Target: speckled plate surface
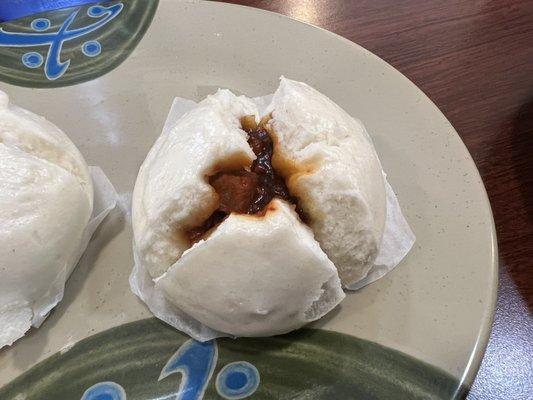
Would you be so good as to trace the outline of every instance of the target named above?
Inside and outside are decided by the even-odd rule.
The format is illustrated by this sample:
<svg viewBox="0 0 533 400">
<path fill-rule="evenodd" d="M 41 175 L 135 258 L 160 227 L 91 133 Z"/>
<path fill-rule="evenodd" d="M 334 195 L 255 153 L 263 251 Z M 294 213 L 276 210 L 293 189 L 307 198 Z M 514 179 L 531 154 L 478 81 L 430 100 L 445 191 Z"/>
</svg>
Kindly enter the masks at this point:
<svg viewBox="0 0 533 400">
<path fill-rule="evenodd" d="M 91 165 L 100 165 L 121 194 L 120 209 L 115 210 L 101 226 L 67 285 L 64 299 L 40 328 L 8 348 L 0 351 L 0 399 L 162 399 L 273 398 L 277 399 L 386 398 L 460 398 L 474 377 L 489 335 L 497 287 L 496 245 L 491 211 L 479 174 L 457 133 L 431 101 L 406 78 L 383 61 L 357 45 L 332 33 L 268 12 L 220 3 L 171 0 L 114 0 L 99 8 L 85 6 L 32 16 L 0 25 L 0 89 L 9 93 L 15 103 L 43 115 L 61 127 L 74 141 Z M 253 97 L 273 92 L 281 75 L 311 84 L 365 123 L 373 138 L 384 167 L 418 240 L 412 252 L 391 274 L 357 292 L 350 293 L 339 308 L 307 330 L 278 338 L 212 342 L 201 346 L 152 318 L 147 309 L 129 290 L 128 279 L 132 264 L 129 204 L 137 170 L 162 127 L 174 95 L 198 100 L 222 86 Z M 70 17 L 69 37 L 57 36 Z M 52 53 L 50 40 L 63 42 L 58 53 Z M 24 33 L 35 41 L 24 45 Z M 47 32 L 49 41 L 41 40 L 39 34 Z M 179 371 L 181 376 L 167 377 Z"/>
</svg>

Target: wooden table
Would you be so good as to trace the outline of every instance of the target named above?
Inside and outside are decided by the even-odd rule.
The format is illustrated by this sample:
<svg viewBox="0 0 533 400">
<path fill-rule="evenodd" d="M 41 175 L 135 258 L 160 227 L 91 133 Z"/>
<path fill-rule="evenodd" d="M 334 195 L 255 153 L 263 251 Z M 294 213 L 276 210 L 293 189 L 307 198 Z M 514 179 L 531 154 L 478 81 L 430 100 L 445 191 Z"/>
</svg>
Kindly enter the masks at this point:
<svg viewBox="0 0 533 400">
<path fill-rule="evenodd" d="M 470 151 L 482 176 L 491 202 L 497 229 L 501 262 L 499 296 L 493 332 L 482 366 L 469 396 L 473 399 L 527 399 L 533 392 L 533 368 L 530 361 L 533 356 L 533 265 L 533 0 L 447 0 L 234 0 L 229 2 L 257 7 L 281 13 L 322 27 L 339 34 L 361 45 L 390 63 L 414 82 L 434 101 L 452 123 Z"/>
</svg>

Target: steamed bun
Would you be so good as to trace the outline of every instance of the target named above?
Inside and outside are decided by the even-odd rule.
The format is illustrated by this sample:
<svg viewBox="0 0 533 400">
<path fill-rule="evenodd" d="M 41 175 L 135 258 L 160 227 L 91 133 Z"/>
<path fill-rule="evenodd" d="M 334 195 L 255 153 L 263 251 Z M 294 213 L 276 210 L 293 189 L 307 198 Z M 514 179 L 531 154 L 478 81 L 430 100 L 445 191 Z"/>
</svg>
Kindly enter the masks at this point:
<svg viewBox="0 0 533 400">
<path fill-rule="evenodd" d="M 301 206 L 309 217 L 309 224 L 322 248 L 337 268 L 342 282 L 347 286 L 358 281 L 366 276 L 377 256 L 384 230 L 386 209 L 385 185 L 380 162 L 364 126 L 325 96 L 306 84 L 282 78 L 281 83 L 268 109 L 272 116 L 269 123 L 277 145 L 273 163 L 280 171 L 285 172 L 288 187 L 299 199 Z"/>
<path fill-rule="evenodd" d="M 250 164 L 255 157 L 246 140 L 247 134 L 240 127 L 240 117 L 257 114 L 257 108 L 252 101 L 242 96 L 238 97 L 227 91 L 219 91 L 216 96 L 210 96 L 177 122 L 167 135 L 161 135 L 153 146 L 140 169 L 134 189 L 132 206 L 133 226 L 138 253 L 141 260 L 154 278 L 165 272 L 182 254 L 190 246 L 183 232 L 197 225 L 211 214 L 218 206 L 218 198 L 214 190 L 206 181 L 205 176 L 214 174 L 217 170 L 236 168 L 244 164 Z"/>
<path fill-rule="evenodd" d="M 150 274 L 156 289 L 176 308 L 214 331 L 236 336 L 266 336 L 287 332 L 324 316 L 344 299 L 342 288 L 365 277 L 378 253 L 383 233 L 386 213 L 385 186 L 380 163 L 364 127 L 326 97 L 305 84 L 282 78 L 281 84 L 262 116 L 254 100 L 222 90 L 202 101 L 159 137 L 140 168 L 133 196 L 134 257 Z M 258 168 L 273 174 L 276 194 L 260 212 L 244 212 L 226 207 L 227 194 L 215 189 L 214 177 L 226 173 L 228 192 L 254 190 L 258 193 L 268 191 L 259 184 L 265 176 L 256 174 Z M 193 240 L 188 233 L 204 223 L 205 228 L 199 241 Z M 270 138 L 271 148 L 267 142 L 264 155 L 255 149 L 266 133 Z M 270 150 L 271 165 L 264 165 L 264 156 Z M 207 224 L 218 213 L 214 223 Z"/>
<path fill-rule="evenodd" d="M 9 345 L 33 325 L 38 325 L 50 310 L 49 304 L 54 302 L 57 291 L 51 289 L 64 284 L 76 262 L 82 235 L 92 213 L 93 201 L 93 188 L 86 163 L 76 147 L 60 129 L 43 118 L 10 104 L 7 95 L 0 91 L 0 243 L 0 327 L 0 346 Z"/>
<path fill-rule="evenodd" d="M 164 275 L 156 279 L 156 288 L 160 287 L 172 302 L 204 324 L 216 330 L 238 336 L 255 336 L 274 335 L 288 332 L 320 317 L 336 306 L 344 297 L 335 267 L 313 238 L 311 230 L 300 222 L 295 212 L 285 201 L 273 200 L 263 217 L 244 214 L 231 214 L 212 234 L 189 249 L 182 256 Z"/>
</svg>

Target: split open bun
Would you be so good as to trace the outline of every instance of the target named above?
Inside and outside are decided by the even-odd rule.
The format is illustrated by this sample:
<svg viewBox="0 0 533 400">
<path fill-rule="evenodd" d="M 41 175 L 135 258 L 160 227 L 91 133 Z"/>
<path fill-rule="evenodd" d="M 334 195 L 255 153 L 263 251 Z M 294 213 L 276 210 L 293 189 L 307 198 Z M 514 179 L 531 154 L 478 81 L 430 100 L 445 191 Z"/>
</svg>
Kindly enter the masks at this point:
<svg viewBox="0 0 533 400">
<path fill-rule="evenodd" d="M 385 219 L 385 187 L 379 160 L 363 126 L 325 96 L 305 84 L 283 78 L 270 104 L 262 115 L 252 99 L 222 90 L 204 100 L 179 120 L 157 140 L 140 169 L 133 196 L 134 250 L 138 261 L 148 270 L 156 285 L 177 308 L 214 330 L 237 336 L 266 336 L 290 331 L 321 317 L 335 307 L 345 297 L 341 287 L 365 278 L 379 250 Z M 251 147 L 253 135 L 264 136 L 266 131 L 273 144 L 272 164 L 277 194 L 261 208 L 248 208 L 255 211 L 227 211 L 225 196 L 213 182 L 213 178 L 227 173 L 227 180 L 247 188 L 252 182 L 263 181 L 265 176 L 249 177 L 264 168 L 256 149 Z M 223 216 L 206 225 L 217 215 Z"/>
</svg>

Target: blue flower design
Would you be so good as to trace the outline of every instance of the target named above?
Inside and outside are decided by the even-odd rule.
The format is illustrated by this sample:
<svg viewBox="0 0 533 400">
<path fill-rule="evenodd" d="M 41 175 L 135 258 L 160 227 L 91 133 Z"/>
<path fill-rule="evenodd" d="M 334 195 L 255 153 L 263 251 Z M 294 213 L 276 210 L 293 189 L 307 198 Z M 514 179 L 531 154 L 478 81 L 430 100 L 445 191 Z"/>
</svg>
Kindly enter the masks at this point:
<svg viewBox="0 0 533 400">
<path fill-rule="evenodd" d="M 42 55 L 36 52 L 27 52 L 29 53 L 25 53 L 22 57 L 22 62 L 26 67 L 31 68 L 36 68 L 40 67 L 43 63 L 43 59 Z"/>
<path fill-rule="evenodd" d="M 218 347 L 215 339 L 202 343 L 192 339 L 185 342 L 169 359 L 161 372 L 158 380 L 162 380 L 173 374 L 181 374 L 181 379 L 175 395 L 168 397 L 177 400 L 202 400 L 218 361 Z M 256 367 L 246 361 L 240 361 L 228 364 L 222 368 L 217 376 L 216 383 L 217 392 L 225 399 L 232 400 L 243 399 L 252 395 L 260 385 L 260 376 Z M 81 400 L 126 400 L 126 393 L 121 386 L 113 382 L 102 382 L 94 385 L 85 391 Z"/>
<path fill-rule="evenodd" d="M 226 399 L 231 400 L 243 399 L 252 395 L 257 389 L 260 383 L 260 376 L 258 370 L 252 364 L 242 361 L 228 364 L 219 372 L 216 382 L 216 388 L 219 395 Z"/>
<path fill-rule="evenodd" d="M 81 400 L 126 400 L 126 393 L 120 384 L 112 382 L 101 382 L 92 386 L 86 390 L 82 396 Z"/>
<path fill-rule="evenodd" d="M 98 56 L 101 52 L 101 46 L 99 42 L 97 41 L 87 41 L 89 42 L 85 42 L 82 46 L 82 50 L 83 54 L 89 57 L 94 57 Z"/>
<path fill-rule="evenodd" d="M 31 28 L 35 31 L 45 31 L 50 28 L 51 24 L 49 19 L 43 18 L 40 18 L 33 20 L 31 24 Z"/>
<path fill-rule="evenodd" d="M 74 29 L 70 29 L 80 9 L 73 11 L 66 19 L 56 32 L 49 32 L 50 20 L 39 18 L 32 21 L 31 26 L 36 33 L 18 32 L 8 32 L 0 27 L 0 46 L 7 47 L 28 47 L 47 46 L 48 50 L 44 63 L 44 73 L 48 80 L 55 80 L 64 75 L 70 64 L 70 60 L 61 61 L 61 53 L 64 43 L 91 33 L 106 25 L 120 14 L 124 7 L 123 3 L 118 3 L 107 7 L 99 5 L 90 7 L 86 14 L 93 18 L 98 18 L 99 20 L 87 26 Z M 23 64 L 29 68 L 36 68 L 43 64 L 43 58 L 39 53 L 31 52 L 24 55 L 22 59 Z M 101 45 L 96 41 L 89 41 L 82 45 L 82 53 L 89 57 L 98 56 L 101 52 Z"/>
</svg>

